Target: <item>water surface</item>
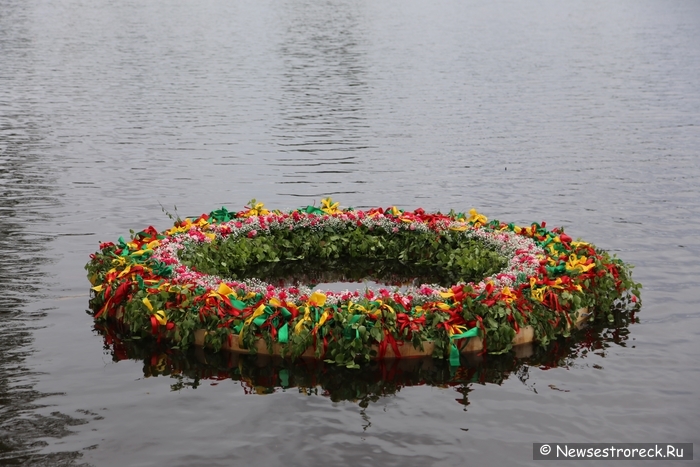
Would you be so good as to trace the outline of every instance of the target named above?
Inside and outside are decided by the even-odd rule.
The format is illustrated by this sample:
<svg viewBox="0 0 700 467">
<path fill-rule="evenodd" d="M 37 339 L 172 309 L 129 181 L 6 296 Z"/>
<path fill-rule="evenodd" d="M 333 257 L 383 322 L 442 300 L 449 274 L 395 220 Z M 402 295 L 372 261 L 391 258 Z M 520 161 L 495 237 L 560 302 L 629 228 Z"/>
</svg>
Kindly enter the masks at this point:
<svg viewBox="0 0 700 467">
<path fill-rule="evenodd" d="M 230 465 L 244 462 L 265 465 L 381 464 L 386 465 L 532 465 L 532 442 L 698 442 L 700 257 L 700 158 L 700 4 L 692 1 L 499 1 L 487 3 L 445 0 L 429 5 L 412 1 L 156 1 L 0 0 L 0 453 L 0 463 L 35 465 Z M 193 216 L 224 206 L 238 210 L 253 197 L 281 210 L 316 203 L 326 195 L 355 208 L 393 205 L 442 211 L 476 208 L 491 218 L 523 223 L 546 220 L 635 264 L 634 277 L 644 285 L 640 321 L 578 338 L 537 358 L 466 363 L 457 376 L 434 369 L 410 377 L 366 376 L 374 400 L 332 396 L 333 385 L 360 387 L 361 378 L 304 381 L 317 373 L 282 373 L 272 362 L 247 363 L 242 373 L 208 355 L 164 356 L 154 349 L 108 347 L 85 312 L 89 287 L 82 268 L 99 244 L 149 225 L 162 229 L 171 223 L 161 209 Z"/>
</svg>

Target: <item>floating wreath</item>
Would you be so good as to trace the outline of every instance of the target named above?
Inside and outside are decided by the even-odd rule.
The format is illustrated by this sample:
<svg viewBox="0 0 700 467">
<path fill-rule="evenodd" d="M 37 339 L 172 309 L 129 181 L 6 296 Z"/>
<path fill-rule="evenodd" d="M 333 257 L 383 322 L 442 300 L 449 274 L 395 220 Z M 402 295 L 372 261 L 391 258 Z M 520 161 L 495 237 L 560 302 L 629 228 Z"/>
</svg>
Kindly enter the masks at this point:
<svg viewBox="0 0 700 467">
<path fill-rule="evenodd" d="M 319 207 L 310 206 L 287 212 L 270 211 L 254 200 L 241 212 L 230 212 L 223 208 L 196 218 L 178 219 L 172 228 L 160 234 L 152 226 L 131 236 L 130 241 L 104 242 L 86 266 L 92 286 L 91 310 L 96 320 L 117 320 L 127 327 L 132 338 L 170 339 L 176 347 L 185 348 L 195 343 L 195 333 L 205 331 L 205 344 L 217 350 L 236 337 L 242 347 L 255 351 L 257 340 L 264 339 L 269 349 L 278 344 L 283 355 L 297 358 L 312 347 L 316 356 L 352 368 L 372 358 L 383 358 L 390 347 L 397 356 L 401 344 L 421 349 L 426 341 L 434 344 L 434 356 L 459 364 L 458 344 L 477 335 L 483 343 L 482 352 L 501 353 L 508 351 L 519 328 L 532 326 L 536 340 L 545 345 L 558 335 L 568 335 L 579 310 L 586 308 L 598 316 L 611 318 L 613 308 L 628 304 L 639 305 L 639 285 L 631 281 L 630 266 L 587 243 L 573 240 L 559 228 L 548 230 L 544 223 L 523 227 L 490 220 L 472 209 L 468 214 L 451 212 L 447 214 L 400 210 L 395 207 L 366 210 L 340 209 L 338 204 L 326 198 Z M 394 285 L 361 291 L 325 291 L 304 284 L 324 277 L 324 271 L 334 271 L 336 280 L 357 280 L 368 277 Z M 415 278 L 412 284 L 406 287 L 407 278 Z"/>
</svg>

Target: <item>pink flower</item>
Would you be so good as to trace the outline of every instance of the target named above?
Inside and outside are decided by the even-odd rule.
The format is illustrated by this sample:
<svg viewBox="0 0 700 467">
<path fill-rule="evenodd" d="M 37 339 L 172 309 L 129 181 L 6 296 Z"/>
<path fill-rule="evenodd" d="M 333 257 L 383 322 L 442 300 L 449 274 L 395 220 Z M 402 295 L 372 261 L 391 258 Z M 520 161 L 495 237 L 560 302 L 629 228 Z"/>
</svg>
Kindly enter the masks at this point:
<svg viewBox="0 0 700 467">
<path fill-rule="evenodd" d="M 252 230 L 247 234 L 248 238 L 252 238 L 257 235 L 257 230 Z"/>
</svg>

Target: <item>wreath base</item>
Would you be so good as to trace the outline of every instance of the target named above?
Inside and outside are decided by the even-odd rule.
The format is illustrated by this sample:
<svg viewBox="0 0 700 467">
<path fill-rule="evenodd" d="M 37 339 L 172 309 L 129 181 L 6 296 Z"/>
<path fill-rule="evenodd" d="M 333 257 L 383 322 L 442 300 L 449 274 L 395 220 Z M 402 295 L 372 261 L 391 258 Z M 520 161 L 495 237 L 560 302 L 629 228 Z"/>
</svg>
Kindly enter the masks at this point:
<svg viewBox="0 0 700 467">
<path fill-rule="evenodd" d="M 255 352 L 240 346 L 239 335 L 232 335 L 230 339 L 222 343 L 222 350 L 243 354 L 254 353 L 265 356 L 282 356 L 282 345 L 278 343 L 273 343 L 271 353 L 263 337 L 255 341 Z M 431 340 L 422 342 L 423 349 L 416 348 L 409 342 L 397 341 L 399 355 L 396 354 L 391 346 L 387 346 L 383 359 L 408 358 L 420 358 L 433 356 L 434 344 Z M 513 347 L 535 343 L 535 334 L 533 326 L 523 326 L 516 334 L 512 342 Z M 475 354 L 483 351 L 483 340 L 479 337 L 473 337 L 466 340 L 465 345 L 459 346 L 461 354 Z M 576 313 L 577 318 L 573 326 L 579 330 L 588 320 L 590 316 L 587 308 L 580 308 Z M 201 328 L 194 333 L 196 347 L 210 347 L 204 343 L 208 331 Z M 310 346 L 301 354 L 300 358 L 317 359 L 314 347 Z M 372 349 L 378 351 L 376 344 Z"/>
</svg>

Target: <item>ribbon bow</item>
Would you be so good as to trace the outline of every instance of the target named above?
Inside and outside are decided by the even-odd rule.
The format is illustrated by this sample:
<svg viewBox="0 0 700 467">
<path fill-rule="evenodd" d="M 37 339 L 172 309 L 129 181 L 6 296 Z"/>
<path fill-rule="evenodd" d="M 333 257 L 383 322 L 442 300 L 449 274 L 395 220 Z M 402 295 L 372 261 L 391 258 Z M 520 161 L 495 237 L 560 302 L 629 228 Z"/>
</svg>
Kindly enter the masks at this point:
<svg viewBox="0 0 700 467">
<path fill-rule="evenodd" d="M 338 212 L 339 212 L 338 206 L 339 208 L 340 203 L 338 202 L 333 203 L 332 198 L 329 197 L 321 200 L 321 211 L 322 211 L 328 214 L 334 214 Z"/>
</svg>

